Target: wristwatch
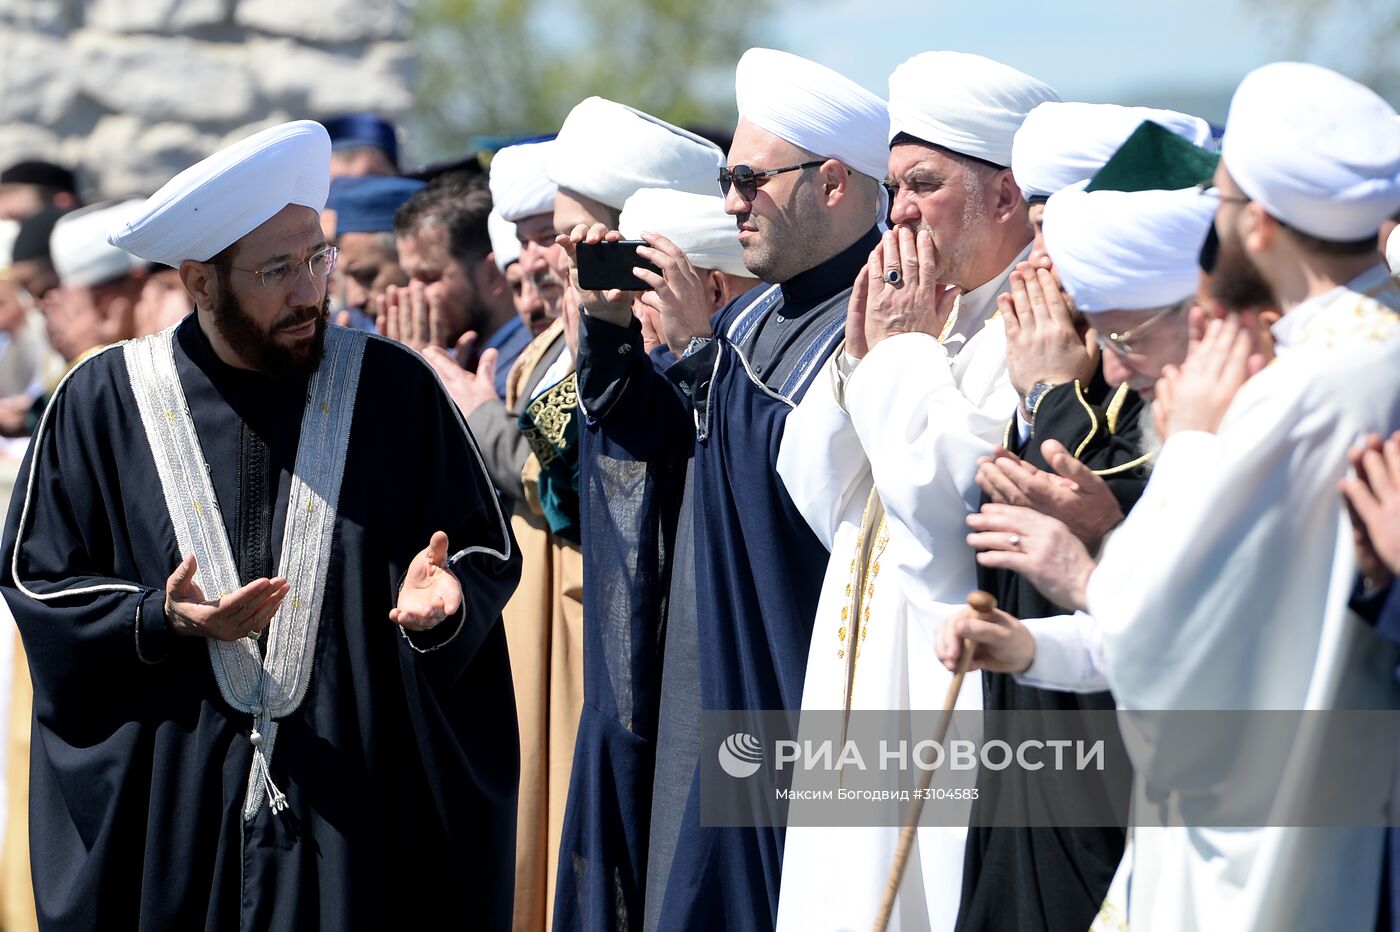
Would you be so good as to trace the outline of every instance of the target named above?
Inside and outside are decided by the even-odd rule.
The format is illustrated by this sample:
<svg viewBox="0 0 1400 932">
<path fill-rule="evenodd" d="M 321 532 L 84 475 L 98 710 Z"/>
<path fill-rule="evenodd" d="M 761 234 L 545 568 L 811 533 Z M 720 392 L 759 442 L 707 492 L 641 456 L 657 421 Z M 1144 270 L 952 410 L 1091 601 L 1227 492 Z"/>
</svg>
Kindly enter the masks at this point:
<svg viewBox="0 0 1400 932">
<path fill-rule="evenodd" d="M 713 337 L 707 336 L 697 336 L 691 338 L 681 357 L 686 358 L 697 352 L 709 343 L 713 341 Z"/>
<path fill-rule="evenodd" d="M 1062 383 L 1053 382 L 1037 381 L 1029 389 L 1024 400 L 1023 407 L 1027 420 L 1033 423 L 1039 405 L 1045 396 L 1052 389 Z"/>
</svg>

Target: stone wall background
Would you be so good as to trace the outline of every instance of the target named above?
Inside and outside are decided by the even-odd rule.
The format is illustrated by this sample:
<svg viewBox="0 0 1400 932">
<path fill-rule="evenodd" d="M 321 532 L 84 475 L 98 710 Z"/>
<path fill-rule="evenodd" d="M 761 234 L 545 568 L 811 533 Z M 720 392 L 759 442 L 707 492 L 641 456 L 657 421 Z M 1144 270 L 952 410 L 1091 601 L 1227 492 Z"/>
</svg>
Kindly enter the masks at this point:
<svg viewBox="0 0 1400 932">
<path fill-rule="evenodd" d="M 46 158 L 77 169 L 87 197 L 148 194 L 183 168 L 228 142 L 275 123 L 298 118 L 324 118 L 354 110 L 371 110 L 400 121 L 413 105 L 413 55 L 409 41 L 413 0 L 0 0 L 0 168 L 23 158 Z"/>
</svg>

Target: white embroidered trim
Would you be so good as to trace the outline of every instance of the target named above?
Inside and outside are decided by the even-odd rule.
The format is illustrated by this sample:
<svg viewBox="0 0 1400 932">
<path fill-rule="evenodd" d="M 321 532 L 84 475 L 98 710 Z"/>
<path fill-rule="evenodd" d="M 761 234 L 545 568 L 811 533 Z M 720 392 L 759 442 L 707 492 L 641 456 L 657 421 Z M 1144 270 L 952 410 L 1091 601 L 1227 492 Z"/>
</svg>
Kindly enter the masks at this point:
<svg viewBox="0 0 1400 932">
<path fill-rule="evenodd" d="M 28 523 L 37 473 L 37 463 L 51 416 L 66 385 L 78 371 L 104 353 L 125 346 L 125 341 L 93 354 L 69 371 L 60 381 L 43 413 L 30 445 L 33 452 L 17 534 L 15 547 L 11 557 L 11 572 L 17 589 L 29 598 L 42 602 L 67 597 L 102 592 L 120 592 L 139 593 L 147 591 L 138 585 L 120 583 L 81 587 L 47 593 L 39 593 L 28 588 L 20 578 L 18 561 Z"/>
<path fill-rule="evenodd" d="M 251 819 L 268 797 L 275 812 L 285 806 L 285 799 L 269 778 L 278 719 L 294 711 L 304 699 L 311 676 L 355 396 L 366 338 L 361 332 L 328 327 L 322 360 L 308 388 L 278 570 L 288 581 L 290 590 L 265 633 L 268 640 L 265 658 L 247 637 L 232 643 L 209 639 L 210 663 L 226 703 L 255 717 L 250 739 L 255 751 L 244 808 L 244 819 Z M 132 387 L 153 454 L 181 552 L 196 554 L 196 580 L 208 597 L 219 598 L 239 588 L 239 578 L 210 475 L 175 367 L 172 328 L 124 345 Z"/>
</svg>

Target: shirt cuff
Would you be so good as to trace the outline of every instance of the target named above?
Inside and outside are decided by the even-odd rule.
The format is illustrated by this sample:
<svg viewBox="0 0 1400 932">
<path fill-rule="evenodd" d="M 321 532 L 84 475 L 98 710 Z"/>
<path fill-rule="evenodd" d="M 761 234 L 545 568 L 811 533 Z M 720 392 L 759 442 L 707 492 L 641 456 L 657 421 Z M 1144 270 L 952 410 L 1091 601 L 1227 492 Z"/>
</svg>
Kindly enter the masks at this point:
<svg viewBox="0 0 1400 932">
<path fill-rule="evenodd" d="M 1033 426 L 1030 421 L 1026 419 L 1020 404 L 1018 404 L 1016 409 L 1015 416 L 1016 426 L 1018 437 L 1018 449 L 1024 449 L 1032 434 L 1033 430 Z"/>
<path fill-rule="evenodd" d="M 634 357 L 641 359 L 645 354 L 640 323 L 634 318 L 626 328 L 594 316 L 583 315 L 580 322 L 580 343 L 577 364 L 577 387 L 582 408 L 592 417 L 603 417 L 620 397 L 628 382 Z"/>
<path fill-rule="evenodd" d="M 1016 682 L 1030 687 L 1080 693 L 1108 691 L 1109 685 L 1102 669 L 1101 659 L 1102 649 L 1095 619 L 1081 611 L 1072 615 L 1025 620 L 1021 621 L 1034 637 L 1036 645 L 1035 658 L 1026 671 L 1015 675 Z"/>
</svg>

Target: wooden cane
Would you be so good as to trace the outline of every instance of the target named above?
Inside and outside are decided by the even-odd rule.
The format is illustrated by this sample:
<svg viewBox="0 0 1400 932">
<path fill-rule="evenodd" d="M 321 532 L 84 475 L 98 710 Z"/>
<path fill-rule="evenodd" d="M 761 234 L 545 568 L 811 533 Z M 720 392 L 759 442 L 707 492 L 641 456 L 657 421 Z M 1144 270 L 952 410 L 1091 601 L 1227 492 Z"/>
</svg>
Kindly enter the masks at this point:
<svg viewBox="0 0 1400 932">
<path fill-rule="evenodd" d="M 919 787 L 901 832 L 886 887 L 874 925 L 874 932 L 886 932 L 902 880 L 916 837 L 926 793 L 932 781 L 933 771 L 930 767 L 922 772 Z M 964 638 L 962 642 L 962 650 L 957 670 L 949 686 L 934 738 L 935 743 L 941 746 L 945 739 L 964 678 L 971 666 L 975 645 L 972 640 Z M 968 594 L 967 603 L 970 610 L 984 621 L 996 607 L 996 598 L 984 591 L 978 590 Z"/>
</svg>

